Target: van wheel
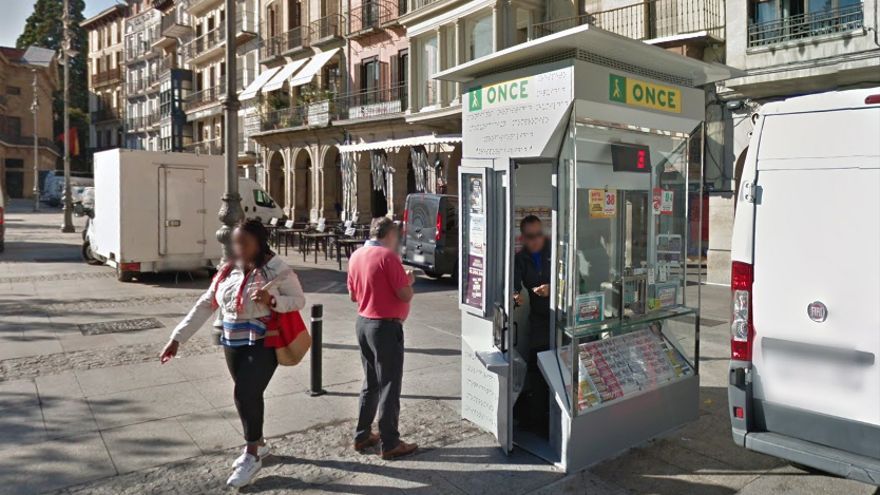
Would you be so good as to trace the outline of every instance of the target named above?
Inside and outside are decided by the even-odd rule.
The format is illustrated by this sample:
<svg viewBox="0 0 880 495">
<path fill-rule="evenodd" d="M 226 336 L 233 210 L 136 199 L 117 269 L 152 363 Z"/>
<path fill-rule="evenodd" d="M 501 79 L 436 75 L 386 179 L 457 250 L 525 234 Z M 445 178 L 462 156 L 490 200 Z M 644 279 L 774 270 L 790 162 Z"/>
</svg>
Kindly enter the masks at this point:
<svg viewBox="0 0 880 495">
<path fill-rule="evenodd" d="M 90 265 L 102 265 L 103 261 L 97 256 L 91 248 L 89 241 L 85 241 L 82 246 L 81 250 L 83 259 Z"/>
<path fill-rule="evenodd" d="M 117 269 L 117 278 L 119 282 L 128 283 L 133 281 L 134 277 L 134 273 L 129 271 L 122 271 Z"/>
</svg>

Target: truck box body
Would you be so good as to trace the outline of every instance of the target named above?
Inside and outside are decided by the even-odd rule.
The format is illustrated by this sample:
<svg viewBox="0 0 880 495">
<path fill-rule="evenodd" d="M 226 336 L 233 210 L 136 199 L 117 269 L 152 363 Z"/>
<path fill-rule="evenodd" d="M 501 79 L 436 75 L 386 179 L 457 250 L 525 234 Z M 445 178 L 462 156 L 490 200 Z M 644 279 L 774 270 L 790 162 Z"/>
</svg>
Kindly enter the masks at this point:
<svg viewBox="0 0 880 495">
<path fill-rule="evenodd" d="M 214 236 L 220 225 L 217 213 L 221 204 L 224 180 L 224 162 L 222 156 L 202 156 L 193 154 L 153 152 L 115 149 L 95 154 L 95 216 L 91 223 L 89 238 L 94 252 L 106 259 L 108 264 L 119 268 L 120 264 L 125 264 L 124 270 L 138 272 L 177 270 L 191 270 L 216 265 L 221 257 L 221 247 Z"/>
</svg>

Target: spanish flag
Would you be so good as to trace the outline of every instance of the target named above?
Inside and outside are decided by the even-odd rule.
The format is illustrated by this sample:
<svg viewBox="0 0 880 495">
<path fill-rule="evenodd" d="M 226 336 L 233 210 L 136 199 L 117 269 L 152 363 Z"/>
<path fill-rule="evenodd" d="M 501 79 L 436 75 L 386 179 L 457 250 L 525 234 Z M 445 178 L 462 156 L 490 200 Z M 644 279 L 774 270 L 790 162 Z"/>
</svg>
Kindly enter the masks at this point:
<svg viewBox="0 0 880 495">
<path fill-rule="evenodd" d="M 68 134 L 68 139 L 65 140 L 64 133 L 60 134 L 56 137 L 56 140 L 65 143 L 69 146 L 70 154 L 72 156 L 78 156 L 80 152 L 79 143 L 78 132 L 76 128 L 70 128 Z"/>
</svg>

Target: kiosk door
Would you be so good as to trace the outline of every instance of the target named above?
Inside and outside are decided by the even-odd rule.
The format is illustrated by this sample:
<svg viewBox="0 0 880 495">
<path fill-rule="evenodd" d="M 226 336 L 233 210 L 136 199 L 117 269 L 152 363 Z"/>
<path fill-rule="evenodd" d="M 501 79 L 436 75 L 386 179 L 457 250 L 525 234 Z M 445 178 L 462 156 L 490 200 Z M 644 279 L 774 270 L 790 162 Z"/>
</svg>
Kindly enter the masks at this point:
<svg viewBox="0 0 880 495">
<path fill-rule="evenodd" d="M 516 333 L 509 323 L 512 306 L 513 239 L 513 221 L 512 202 L 513 182 L 510 178 L 510 166 L 508 161 L 463 159 L 459 172 L 461 222 L 460 227 L 460 306 L 462 310 L 462 358 L 464 363 L 462 381 L 463 414 L 465 418 L 494 434 L 505 453 L 512 449 L 512 409 L 525 373 L 525 363 L 515 352 Z"/>
</svg>

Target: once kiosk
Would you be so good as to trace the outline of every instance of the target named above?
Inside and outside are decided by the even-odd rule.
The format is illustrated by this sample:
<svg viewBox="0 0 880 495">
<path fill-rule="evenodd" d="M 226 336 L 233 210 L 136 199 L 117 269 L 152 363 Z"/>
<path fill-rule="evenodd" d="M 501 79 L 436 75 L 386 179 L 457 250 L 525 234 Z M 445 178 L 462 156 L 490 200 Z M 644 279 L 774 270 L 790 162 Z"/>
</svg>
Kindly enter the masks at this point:
<svg viewBox="0 0 880 495">
<path fill-rule="evenodd" d="M 702 155 L 705 96 L 701 86 L 731 77 L 735 69 L 690 59 L 586 25 L 494 53 L 438 74 L 435 78 L 462 83 L 463 155 L 460 171 L 460 305 L 462 312 L 462 417 L 495 434 L 505 452 L 517 444 L 568 471 L 585 467 L 697 419 L 699 400 L 699 266 L 702 212 Z M 527 306 L 514 306 L 514 258 L 519 242 L 519 220 L 529 214 L 543 219 L 552 248 L 549 334 L 531 335 Z M 523 393 L 547 399 L 514 408 Z"/>
</svg>

